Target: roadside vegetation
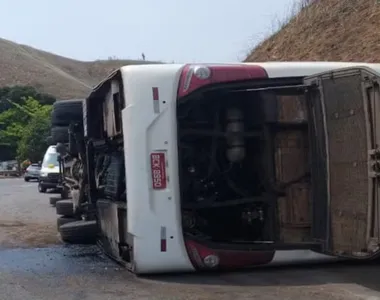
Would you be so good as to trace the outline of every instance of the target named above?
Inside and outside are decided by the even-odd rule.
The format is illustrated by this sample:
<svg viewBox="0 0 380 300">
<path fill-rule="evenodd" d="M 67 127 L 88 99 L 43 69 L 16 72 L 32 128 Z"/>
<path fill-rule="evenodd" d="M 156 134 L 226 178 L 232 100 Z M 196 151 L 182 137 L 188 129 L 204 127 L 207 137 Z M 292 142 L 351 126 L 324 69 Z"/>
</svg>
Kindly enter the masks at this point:
<svg viewBox="0 0 380 300">
<path fill-rule="evenodd" d="M 6 87 L 0 89 L 0 161 L 17 159 L 19 162 L 27 159 L 33 162 L 37 162 L 42 159 L 44 153 L 49 144 L 47 139 L 50 134 L 50 117 L 51 111 L 55 98 L 49 95 L 38 93 L 34 88 L 26 86 L 16 86 L 14 87 Z"/>
</svg>

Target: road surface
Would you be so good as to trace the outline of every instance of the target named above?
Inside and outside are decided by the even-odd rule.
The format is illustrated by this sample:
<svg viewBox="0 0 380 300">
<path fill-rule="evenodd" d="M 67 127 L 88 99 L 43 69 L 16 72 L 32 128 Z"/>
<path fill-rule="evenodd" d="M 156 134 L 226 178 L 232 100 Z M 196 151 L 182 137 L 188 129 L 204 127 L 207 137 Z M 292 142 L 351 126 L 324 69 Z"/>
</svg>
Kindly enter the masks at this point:
<svg viewBox="0 0 380 300">
<path fill-rule="evenodd" d="M 49 196 L 59 196 L 52 194 L 41 194 L 37 192 L 37 182 L 25 182 L 21 179 L 3 179 L 0 179 L 0 248 L 11 247 L 39 247 L 59 243 L 55 225 L 56 219 L 54 208 L 50 207 L 48 200 Z"/>
<path fill-rule="evenodd" d="M 103 299 L 144 300 L 148 299 L 165 300 L 176 299 L 180 300 L 233 299 L 261 299 L 265 300 L 282 299 L 348 300 L 355 299 L 371 300 L 380 299 L 380 263 L 364 264 L 352 264 L 343 263 L 318 266 L 313 265 L 298 267 L 257 269 L 246 272 L 194 275 L 196 274 L 181 274 L 140 278 L 134 276 L 102 255 L 95 246 L 66 247 L 60 243 L 55 231 L 55 211 L 48 204 L 48 194 L 38 194 L 36 183 L 26 183 L 20 179 L 0 179 L 0 246 L 0 299 L 17 300 L 52 300 L 98 300 Z"/>
</svg>

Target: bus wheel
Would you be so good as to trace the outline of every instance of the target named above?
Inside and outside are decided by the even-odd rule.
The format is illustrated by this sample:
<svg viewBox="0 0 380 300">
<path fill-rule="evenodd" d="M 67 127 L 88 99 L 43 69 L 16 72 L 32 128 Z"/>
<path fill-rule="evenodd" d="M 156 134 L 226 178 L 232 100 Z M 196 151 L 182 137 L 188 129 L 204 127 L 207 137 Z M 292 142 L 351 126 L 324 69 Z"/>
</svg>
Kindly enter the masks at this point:
<svg viewBox="0 0 380 300">
<path fill-rule="evenodd" d="M 80 221 L 70 222 L 60 226 L 59 230 L 62 240 L 67 243 L 74 244 L 92 244 L 96 243 L 96 238 L 98 229 L 96 221 L 84 221 Z"/>
</svg>

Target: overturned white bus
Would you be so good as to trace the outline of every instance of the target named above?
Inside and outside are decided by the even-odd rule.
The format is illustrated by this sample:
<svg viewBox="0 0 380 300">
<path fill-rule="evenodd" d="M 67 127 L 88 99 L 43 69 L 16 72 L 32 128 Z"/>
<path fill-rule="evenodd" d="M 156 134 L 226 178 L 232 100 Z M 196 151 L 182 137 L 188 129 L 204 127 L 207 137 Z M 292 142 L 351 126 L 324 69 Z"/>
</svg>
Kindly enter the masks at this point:
<svg viewBox="0 0 380 300">
<path fill-rule="evenodd" d="M 65 206 L 66 217 L 58 223 L 62 238 L 69 242 L 83 242 L 96 237 L 107 253 L 137 274 L 179 271 L 240 268 L 320 257 L 342 257 L 352 259 L 371 259 L 379 255 L 379 205 L 378 201 L 379 139 L 377 113 L 379 109 L 379 64 L 300 62 L 278 63 L 265 63 L 212 65 L 178 65 L 166 64 L 122 67 L 97 86 L 83 103 L 83 120 L 73 120 L 64 141 L 57 146 L 61 155 L 63 182 L 73 199 L 57 202 L 57 212 Z M 290 251 L 299 254 L 287 256 Z"/>
</svg>

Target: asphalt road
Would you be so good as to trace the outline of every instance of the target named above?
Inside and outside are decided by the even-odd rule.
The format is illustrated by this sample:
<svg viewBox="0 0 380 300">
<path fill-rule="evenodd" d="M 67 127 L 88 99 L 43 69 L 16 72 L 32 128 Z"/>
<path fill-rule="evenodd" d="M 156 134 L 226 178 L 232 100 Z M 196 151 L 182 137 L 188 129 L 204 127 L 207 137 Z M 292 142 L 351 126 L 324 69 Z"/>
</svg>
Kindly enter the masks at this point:
<svg viewBox="0 0 380 300">
<path fill-rule="evenodd" d="M 337 299 L 362 299 L 371 300 L 380 299 L 380 262 L 375 262 L 369 264 L 337 263 L 319 266 L 311 265 L 294 267 L 258 269 L 244 272 L 209 274 L 181 274 L 140 278 L 134 276 L 108 259 L 94 246 L 67 247 L 59 243 L 55 230 L 55 211 L 48 204 L 48 194 L 39 194 L 35 183 L 27 183 L 19 179 L 0 179 L 0 203 L 2 207 L 0 214 L 0 299 L 15 300 L 43 300 L 48 299 L 63 300 L 134 299 L 139 300 L 152 299 L 163 300 L 176 299 L 180 300 L 193 299 L 312 299 L 320 300 Z"/>
</svg>

